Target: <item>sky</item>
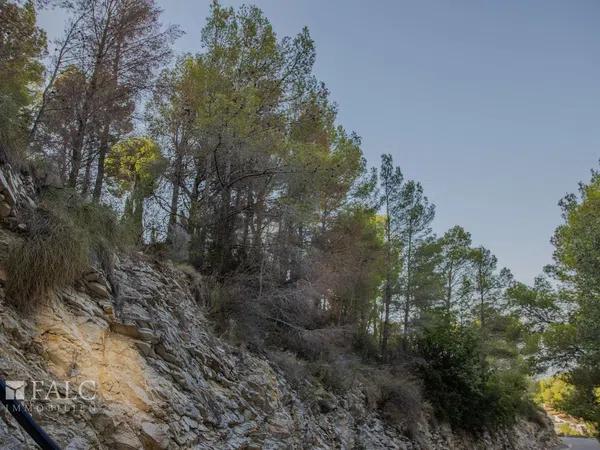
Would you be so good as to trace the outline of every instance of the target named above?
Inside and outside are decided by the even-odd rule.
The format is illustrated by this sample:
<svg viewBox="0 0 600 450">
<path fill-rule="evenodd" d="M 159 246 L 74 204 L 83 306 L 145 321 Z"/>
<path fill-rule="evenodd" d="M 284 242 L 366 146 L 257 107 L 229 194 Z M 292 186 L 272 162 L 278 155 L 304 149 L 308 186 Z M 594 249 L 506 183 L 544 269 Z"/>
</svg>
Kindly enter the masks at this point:
<svg viewBox="0 0 600 450">
<path fill-rule="evenodd" d="M 326 83 L 339 108 L 338 123 L 362 136 L 364 154 L 371 165 L 378 165 L 381 153 L 390 153 L 407 178 L 420 181 L 437 210 L 433 228 L 438 235 L 457 223 L 472 233 L 474 244 L 487 246 L 498 257 L 499 265 L 510 267 L 517 279 L 529 283 L 552 259 L 551 235 L 561 219 L 557 202 L 562 196 L 577 189 L 577 182 L 589 179 L 590 169 L 597 168 L 600 152 L 600 2 L 594 0 L 478 0 L 254 0 L 271 21 L 279 36 L 294 35 L 307 25 L 317 45 L 316 76 Z M 158 0 L 164 10 L 163 23 L 178 24 L 186 34 L 174 45 L 177 53 L 200 51 L 200 31 L 208 13 L 210 0 Z M 63 16 L 57 11 L 42 11 L 40 21 L 51 37 L 57 37 L 63 28 Z M 236 7 L 247 2 L 222 0 L 222 4 Z"/>
</svg>

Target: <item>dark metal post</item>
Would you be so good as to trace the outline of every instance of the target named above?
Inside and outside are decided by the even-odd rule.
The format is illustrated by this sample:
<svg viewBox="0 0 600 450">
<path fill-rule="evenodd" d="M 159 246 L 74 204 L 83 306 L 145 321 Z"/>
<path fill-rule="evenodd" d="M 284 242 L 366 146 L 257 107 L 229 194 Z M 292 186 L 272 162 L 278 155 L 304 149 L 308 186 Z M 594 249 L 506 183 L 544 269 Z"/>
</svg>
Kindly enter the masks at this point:
<svg viewBox="0 0 600 450">
<path fill-rule="evenodd" d="M 43 450 L 60 450 L 60 448 L 35 421 L 24 406 L 18 400 L 6 399 L 6 385 L 3 379 L 0 378 L 0 402 L 4 405 L 19 424 Z"/>
</svg>

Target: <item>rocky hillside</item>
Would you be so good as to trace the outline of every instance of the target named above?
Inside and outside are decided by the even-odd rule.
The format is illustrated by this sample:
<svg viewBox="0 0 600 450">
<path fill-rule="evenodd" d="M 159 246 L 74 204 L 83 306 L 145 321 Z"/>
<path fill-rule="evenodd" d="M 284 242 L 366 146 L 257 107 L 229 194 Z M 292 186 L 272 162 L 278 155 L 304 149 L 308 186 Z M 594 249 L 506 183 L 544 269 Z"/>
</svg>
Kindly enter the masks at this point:
<svg viewBox="0 0 600 450">
<path fill-rule="evenodd" d="M 25 380 L 29 387 L 37 380 L 43 398 L 29 403 L 34 416 L 64 449 L 209 449 L 312 448 L 467 449 L 543 449 L 555 447 L 556 438 L 550 424 L 521 422 L 515 428 L 477 437 L 451 433 L 445 426 L 423 418 L 409 439 L 399 428 L 389 425 L 375 412 L 368 408 L 365 394 L 359 384 L 344 395 L 334 395 L 315 385 L 315 400 L 308 401 L 297 393 L 269 360 L 229 344 L 214 334 L 196 294 L 197 286 L 186 273 L 170 263 L 158 261 L 141 254 L 119 257 L 109 283 L 106 274 L 97 268 L 90 268 L 87 274 L 73 286 L 55 293 L 33 314 L 19 313 L 6 303 L 4 292 L 0 291 L 0 375 L 7 380 Z M 0 179 L 1 211 L 7 204 L 4 225 L 0 232 L 0 252 L 6 252 L 10 241 L 18 237 L 23 228 L 14 217 L 14 206 L 28 197 L 27 183 L 13 181 L 10 186 L 6 174 Z M 6 411 L 0 411 L 0 448 L 10 449 L 33 448 L 31 442 Z M 35 394 L 26 390 L 26 399 Z"/>
</svg>

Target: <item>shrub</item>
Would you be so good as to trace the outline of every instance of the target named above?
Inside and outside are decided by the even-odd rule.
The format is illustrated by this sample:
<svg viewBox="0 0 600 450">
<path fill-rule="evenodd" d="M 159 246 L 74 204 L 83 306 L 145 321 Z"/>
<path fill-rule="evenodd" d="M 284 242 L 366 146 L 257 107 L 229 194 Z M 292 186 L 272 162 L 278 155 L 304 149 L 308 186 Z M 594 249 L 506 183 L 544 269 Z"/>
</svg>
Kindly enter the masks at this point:
<svg viewBox="0 0 600 450">
<path fill-rule="evenodd" d="M 413 377 L 408 374 L 391 376 L 383 374 L 378 377 L 376 381 L 379 385 L 381 396 L 377 405 L 384 419 L 393 424 L 406 426 L 408 429 L 412 429 L 422 415 L 423 401 L 419 385 Z"/>
<path fill-rule="evenodd" d="M 183 226 L 178 224 L 170 226 L 169 231 L 167 244 L 168 256 L 174 261 L 181 262 L 188 261 L 189 259 L 190 236 Z"/>
<path fill-rule="evenodd" d="M 573 436 L 581 437 L 586 436 L 585 434 L 574 428 L 569 424 L 567 423 L 563 423 L 559 425 L 558 430 L 558 434 L 562 436 L 570 436 L 575 437 Z"/>
<path fill-rule="evenodd" d="M 7 263 L 7 270 L 8 278 L 6 288 L 8 300 L 21 309 L 29 310 L 45 296 L 48 291 L 73 283 L 89 265 L 88 244 L 83 233 L 74 224 L 69 218 L 47 210 L 39 209 L 34 212 L 28 214 L 27 221 L 29 233 L 25 239 L 16 242 L 10 247 Z"/>
<path fill-rule="evenodd" d="M 349 354 L 351 350 L 352 336 L 352 332 L 350 328 L 346 327 L 329 327 L 314 329 L 299 329 L 283 326 L 275 331 L 276 339 L 271 339 L 271 342 L 294 352 L 299 356 L 310 361 L 334 361 L 339 354 Z"/>
<path fill-rule="evenodd" d="M 195 300 L 197 303 L 206 305 L 206 299 L 208 296 L 209 291 L 206 286 L 208 283 L 204 282 L 210 278 L 203 279 L 202 275 L 192 266 L 188 264 L 184 263 L 176 263 L 175 266 L 182 272 L 186 275 L 190 283 L 190 288 Z"/>
<path fill-rule="evenodd" d="M 360 355 L 364 361 L 369 361 L 374 362 L 380 360 L 380 344 L 378 341 L 377 337 L 365 332 L 359 332 L 354 334 L 352 344 L 355 352 Z"/>
<path fill-rule="evenodd" d="M 269 360 L 273 362 L 283 373 L 285 378 L 290 384 L 295 389 L 302 394 L 305 390 L 307 382 L 311 381 L 311 375 L 304 361 L 299 360 L 294 354 L 287 352 L 273 351 L 268 353 Z"/>
<path fill-rule="evenodd" d="M 93 250 L 106 249 L 124 249 L 135 243 L 133 235 L 127 227 L 121 224 L 115 212 L 110 206 L 88 202 L 70 189 L 51 189 L 42 196 L 41 203 L 45 207 L 56 211 L 72 220 L 73 224 L 85 234 L 88 239 Z"/>
<path fill-rule="evenodd" d="M 404 369 L 397 367 L 382 367 L 378 368 L 366 367 L 361 371 L 360 380 L 365 396 L 367 409 L 378 410 L 385 421 L 393 425 L 400 426 L 411 432 L 422 416 L 424 403 L 420 383 Z"/>
<path fill-rule="evenodd" d="M 330 391 L 340 395 L 345 393 L 352 388 L 357 377 L 357 366 L 355 362 L 347 358 L 341 357 L 333 361 L 325 360 L 314 362 L 310 364 L 313 376 L 318 380 Z"/>
<path fill-rule="evenodd" d="M 510 424 L 520 415 L 526 414 L 531 402 L 526 398 L 527 385 L 525 376 L 517 370 L 492 371 L 487 365 L 475 330 L 458 326 L 451 323 L 441 323 L 434 326 L 426 328 L 414 345 L 421 359 L 417 366 L 424 383 L 426 397 L 431 403 L 438 417 L 450 423 L 453 427 L 471 430 L 480 430 L 484 428 Z"/>
<path fill-rule="evenodd" d="M 87 202 L 75 193 L 65 189 L 50 190 L 43 195 L 38 209 L 24 213 L 24 219 L 29 231 L 25 238 L 14 243 L 10 249 L 7 262 L 7 296 L 11 302 L 20 308 L 29 310 L 43 299 L 48 292 L 74 283 L 89 267 L 92 261 L 98 262 L 106 273 L 108 279 L 112 284 L 112 256 L 115 248 L 125 248 L 132 240 L 119 222 L 115 213 L 110 207 Z"/>
<path fill-rule="evenodd" d="M 255 273 L 250 272 L 233 272 L 225 279 L 208 275 L 203 277 L 203 288 L 200 296 L 215 324 L 216 331 L 223 336 L 230 338 L 235 344 L 243 344 L 261 351 L 266 345 L 274 349 L 293 351 L 296 355 L 311 361 L 319 360 L 329 349 L 324 346 L 332 338 L 332 334 L 343 334 L 334 338 L 337 343 L 341 340 L 347 344 L 350 340 L 345 329 L 317 329 L 324 325 L 324 313 L 315 307 L 315 302 L 302 289 L 274 286 L 267 284 L 261 290 Z"/>
</svg>

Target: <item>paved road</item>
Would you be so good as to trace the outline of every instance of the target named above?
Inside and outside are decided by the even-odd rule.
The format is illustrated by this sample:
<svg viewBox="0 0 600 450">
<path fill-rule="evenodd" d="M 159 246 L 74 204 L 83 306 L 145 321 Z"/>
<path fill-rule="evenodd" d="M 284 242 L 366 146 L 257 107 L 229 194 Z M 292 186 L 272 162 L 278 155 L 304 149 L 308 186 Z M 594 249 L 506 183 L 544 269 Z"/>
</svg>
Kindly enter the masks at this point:
<svg viewBox="0 0 600 450">
<path fill-rule="evenodd" d="M 570 449 L 575 450 L 600 450 L 600 444 L 597 439 L 574 438 L 562 438 L 563 442 L 568 445 Z"/>
</svg>

